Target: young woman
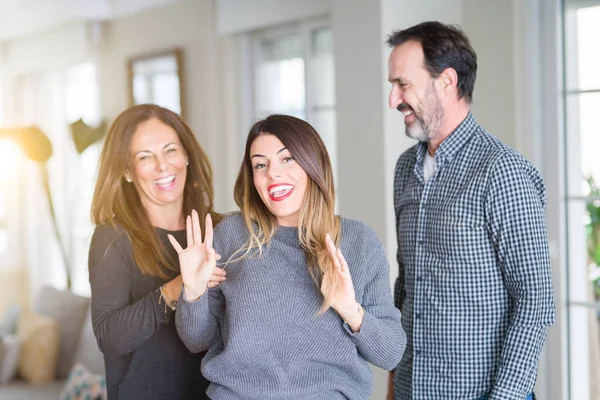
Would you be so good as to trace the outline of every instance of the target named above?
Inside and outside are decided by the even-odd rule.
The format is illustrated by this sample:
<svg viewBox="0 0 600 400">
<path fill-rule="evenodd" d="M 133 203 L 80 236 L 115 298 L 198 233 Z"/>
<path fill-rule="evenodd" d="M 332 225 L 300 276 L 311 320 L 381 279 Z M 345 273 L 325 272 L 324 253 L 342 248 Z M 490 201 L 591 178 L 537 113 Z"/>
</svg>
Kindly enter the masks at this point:
<svg viewBox="0 0 600 400">
<path fill-rule="evenodd" d="M 244 158 L 235 187 L 235 199 L 242 213 L 228 216 L 217 227 L 213 235 L 211 216 L 206 216 L 204 242 L 200 230 L 200 217 L 195 211 L 186 219 L 187 247 L 181 246 L 173 236 L 168 237 L 179 255 L 184 288 L 176 317 L 177 331 L 185 344 L 193 353 L 208 350 L 202 365 L 202 372 L 211 383 L 207 392 L 211 399 L 368 399 L 372 391 L 372 375 L 367 362 L 389 370 L 398 365 L 405 347 L 406 337 L 401 327 L 399 310 L 394 307 L 389 280 L 389 268 L 383 247 L 372 230 L 362 223 L 334 216 L 334 189 L 332 169 L 327 151 L 319 135 L 308 123 L 290 116 L 272 115 L 252 126 L 247 140 Z M 211 276 L 219 269 L 227 270 L 227 280 L 216 288 L 208 289 Z M 222 255 L 223 264 L 216 267 L 216 252 Z"/>
<path fill-rule="evenodd" d="M 92 293 L 92 320 L 99 347 L 105 358 L 108 399 L 140 399 L 175 400 L 204 398 L 208 382 L 199 375 L 201 356 L 189 352 L 178 336 L 174 324 L 173 309 L 183 287 L 177 257 L 167 239 L 169 233 L 185 243 L 185 216 L 196 207 L 202 216 L 212 213 L 219 220 L 213 209 L 212 172 L 207 158 L 190 129 L 180 116 L 169 110 L 155 105 L 138 105 L 121 113 L 109 130 L 101 156 L 98 177 L 92 204 L 92 219 L 96 226 L 89 253 L 89 270 Z M 225 278 L 224 270 L 214 269 L 215 274 L 207 279 L 208 286 L 215 286 Z"/>
</svg>

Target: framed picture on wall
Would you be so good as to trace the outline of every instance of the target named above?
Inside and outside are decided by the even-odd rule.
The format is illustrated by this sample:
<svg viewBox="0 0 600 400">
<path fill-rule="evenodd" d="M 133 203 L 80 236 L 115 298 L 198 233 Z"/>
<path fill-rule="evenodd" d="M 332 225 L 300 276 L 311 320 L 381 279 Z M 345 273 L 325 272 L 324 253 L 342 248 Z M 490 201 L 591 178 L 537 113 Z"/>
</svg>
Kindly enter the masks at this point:
<svg viewBox="0 0 600 400">
<path fill-rule="evenodd" d="M 169 50 L 139 56 L 129 59 L 128 64 L 129 86 L 129 104 L 132 105 L 148 103 L 156 104 L 169 109 L 185 117 L 184 92 L 183 94 L 184 82 L 182 69 L 183 61 L 182 49 L 177 48 Z"/>
</svg>

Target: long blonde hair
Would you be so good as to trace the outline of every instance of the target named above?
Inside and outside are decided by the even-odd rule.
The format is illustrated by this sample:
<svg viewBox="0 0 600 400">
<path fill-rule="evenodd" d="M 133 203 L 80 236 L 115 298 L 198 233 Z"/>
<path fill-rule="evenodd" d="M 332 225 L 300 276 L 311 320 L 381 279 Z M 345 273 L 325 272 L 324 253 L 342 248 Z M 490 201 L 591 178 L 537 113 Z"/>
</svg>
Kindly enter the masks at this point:
<svg viewBox="0 0 600 400">
<path fill-rule="evenodd" d="M 277 229 L 277 219 L 268 209 L 260 197 L 254 185 L 252 164 L 250 158 L 250 149 L 253 142 L 259 135 L 273 135 L 278 138 L 308 175 L 309 179 L 306 191 L 299 213 L 298 233 L 300 242 L 306 254 L 309 273 L 319 289 L 324 275 L 333 277 L 329 292 L 325 294 L 320 313 L 324 312 L 331 306 L 331 296 L 341 282 L 328 252 L 325 237 L 328 232 L 338 247 L 340 239 L 340 218 L 334 214 L 335 196 L 333 173 L 327 149 L 319 135 L 311 125 L 300 119 L 285 115 L 271 115 L 265 119 L 257 122 L 251 128 L 247 138 L 244 157 L 234 188 L 234 198 L 241 211 L 250 236 L 248 241 L 240 251 L 244 253 L 237 259 L 249 256 L 254 249 L 261 255 L 263 246 L 268 244 Z"/>
<path fill-rule="evenodd" d="M 112 124 L 107 134 L 100 158 L 98 176 L 91 207 L 91 218 L 94 225 L 113 225 L 120 224 L 131 241 L 135 261 L 140 271 L 144 274 L 168 279 L 168 270 L 178 271 L 176 262 L 169 256 L 147 214 L 135 185 L 125 180 L 126 171 L 133 170 L 133 158 L 130 152 L 131 141 L 139 125 L 151 119 L 156 119 L 174 129 L 188 157 L 189 163 L 184 189 L 183 214 L 189 215 L 192 209 L 196 209 L 201 219 L 209 212 L 216 224 L 222 217 L 213 211 L 213 201 L 212 170 L 208 159 L 191 130 L 181 116 L 165 108 L 151 104 L 135 105 L 121 113 Z"/>
</svg>

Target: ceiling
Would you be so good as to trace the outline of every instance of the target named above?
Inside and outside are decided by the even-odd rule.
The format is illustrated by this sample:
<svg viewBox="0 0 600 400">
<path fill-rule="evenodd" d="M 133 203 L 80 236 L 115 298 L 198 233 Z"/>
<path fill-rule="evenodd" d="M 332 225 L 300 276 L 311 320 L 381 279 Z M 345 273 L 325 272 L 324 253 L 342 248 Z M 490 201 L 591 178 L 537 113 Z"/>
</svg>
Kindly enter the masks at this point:
<svg viewBox="0 0 600 400">
<path fill-rule="evenodd" d="M 10 40 L 22 36 L 54 28 L 63 24 L 79 20 L 107 20 L 130 14 L 179 2 L 185 0 L 0 0 L 0 42 Z"/>
</svg>

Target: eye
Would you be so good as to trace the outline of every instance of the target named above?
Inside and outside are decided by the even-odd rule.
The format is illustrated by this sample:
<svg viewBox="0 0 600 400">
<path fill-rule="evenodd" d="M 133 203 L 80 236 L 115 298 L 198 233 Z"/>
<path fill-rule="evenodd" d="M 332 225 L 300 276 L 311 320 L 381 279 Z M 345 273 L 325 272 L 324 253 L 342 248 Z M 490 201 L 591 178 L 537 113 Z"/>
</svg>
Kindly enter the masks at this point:
<svg viewBox="0 0 600 400">
<path fill-rule="evenodd" d="M 166 153 L 170 153 L 175 152 L 178 150 L 175 148 L 168 148 L 166 151 Z"/>
<path fill-rule="evenodd" d="M 151 155 L 143 155 L 137 159 L 140 161 L 142 161 L 149 160 L 151 157 Z"/>
<path fill-rule="evenodd" d="M 252 167 L 257 170 L 262 169 L 266 167 L 266 165 L 262 163 L 258 163 L 260 164 L 256 164 Z"/>
<path fill-rule="evenodd" d="M 295 159 L 291 156 L 286 156 L 288 157 L 284 157 L 282 161 L 283 163 L 287 163 L 292 161 Z"/>
</svg>

